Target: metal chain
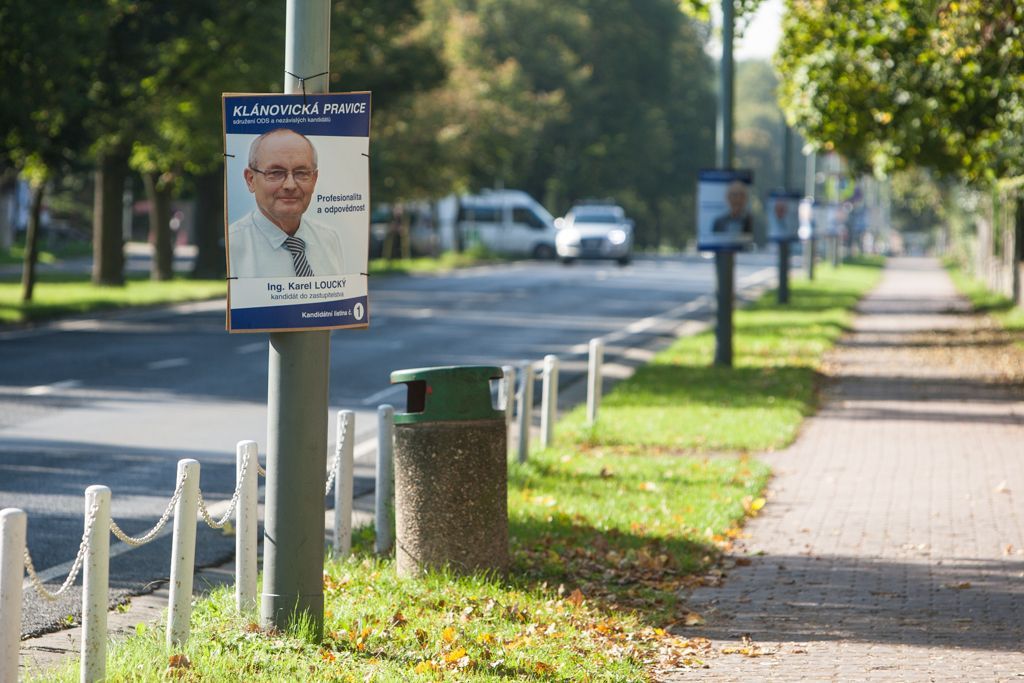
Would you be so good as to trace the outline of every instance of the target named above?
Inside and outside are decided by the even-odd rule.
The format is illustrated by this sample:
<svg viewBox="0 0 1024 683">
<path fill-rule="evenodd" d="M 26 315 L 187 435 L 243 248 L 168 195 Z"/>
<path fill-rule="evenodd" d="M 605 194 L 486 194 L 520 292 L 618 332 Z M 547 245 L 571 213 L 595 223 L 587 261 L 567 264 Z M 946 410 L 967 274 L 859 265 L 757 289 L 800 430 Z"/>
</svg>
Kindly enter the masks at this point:
<svg viewBox="0 0 1024 683">
<path fill-rule="evenodd" d="M 80 569 L 89 546 L 89 540 L 98 510 L 98 504 L 94 504 L 90 509 L 86 519 L 83 534 L 78 553 L 68 576 L 58 590 L 51 592 L 46 589 L 36 572 L 31 556 L 26 546 L 23 556 L 25 568 L 36 591 L 46 600 L 52 602 L 56 601 L 74 582 Z"/>
<path fill-rule="evenodd" d="M 259 476 L 266 477 L 267 473 L 265 469 L 257 462 L 257 472 Z"/>
<path fill-rule="evenodd" d="M 342 448 L 336 448 L 332 461 L 329 468 L 329 472 L 325 490 L 325 495 L 330 494 L 336 477 L 338 461 L 339 460 Z M 342 432 L 338 438 L 339 443 L 344 443 L 347 437 L 347 421 L 342 420 Z"/>
<path fill-rule="evenodd" d="M 120 540 L 132 546 L 140 546 L 145 544 L 152 540 L 161 530 L 165 526 L 171 515 L 182 493 L 187 477 L 187 473 L 183 473 L 183 475 L 178 483 L 174 492 L 163 514 L 155 526 L 149 531 L 143 535 L 136 537 L 128 536 L 118 525 L 112 518 L 110 525 L 111 532 Z"/>
<path fill-rule="evenodd" d="M 236 488 L 229 503 L 229 507 L 220 520 L 214 521 L 209 513 L 201 490 L 198 493 L 198 504 L 201 515 L 208 526 L 218 529 L 223 528 L 228 521 L 232 516 L 240 496 L 240 492 L 245 481 L 250 456 L 247 448 L 243 458 L 242 465 L 237 479 Z"/>
</svg>

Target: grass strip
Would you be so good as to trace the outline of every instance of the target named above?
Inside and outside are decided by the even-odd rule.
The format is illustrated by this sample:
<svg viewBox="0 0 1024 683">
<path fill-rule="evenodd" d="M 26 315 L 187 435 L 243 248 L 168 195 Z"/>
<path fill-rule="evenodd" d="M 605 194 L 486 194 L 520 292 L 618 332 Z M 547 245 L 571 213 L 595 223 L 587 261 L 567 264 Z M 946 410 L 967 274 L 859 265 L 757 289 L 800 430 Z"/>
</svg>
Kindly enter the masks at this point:
<svg viewBox="0 0 1024 683">
<path fill-rule="evenodd" d="M 975 278 L 951 261 L 945 261 L 945 266 L 957 290 L 970 301 L 973 310 L 978 313 L 990 315 L 1006 330 L 1016 332 L 1024 330 L 1024 308 L 1016 306 L 1011 298 L 991 291 L 983 281 Z"/>
<path fill-rule="evenodd" d="M 0 324 L 14 324 L 43 321 L 68 316 L 129 307 L 162 305 L 219 298 L 227 294 L 224 280 L 202 280 L 179 277 L 163 282 L 151 281 L 146 274 L 129 274 L 124 287 L 92 285 L 88 274 L 44 273 L 38 274 L 33 300 L 26 304 L 21 301 L 21 285 L 17 275 L 0 278 Z M 375 259 L 369 263 L 370 276 L 432 274 L 494 261 L 476 252 L 459 254 L 450 251 L 437 258 L 427 257 L 395 260 Z"/>
<path fill-rule="evenodd" d="M 773 292 L 735 316 L 735 369 L 710 368 L 714 340 L 710 334 L 679 340 L 606 397 L 598 428 L 584 427 L 581 409 L 569 413 L 554 447 L 531 455 L 528 464 L 510 464 L 509 511 L 514 566 L 507 577 L 482 576 L 460 577 L 437 571 L 420 580 L 398 580 L 392 559 L 372 556 L 372 530 L 358 532 L 353 557 L 325 564 L 325 638 L 317 644 L 301 626 L 284 633 L 261 629 L 252 615 L 235 615 L 230 590 L 220 590 L 197 604 L 189 644 L 168 657 L 161 628 L 139 624 L 135 634 L 113 647 L 108 666 L 108 681 L 283 681 L 433 681 L 442 680 L 647 681 L 656 671 L 703 666 L 711 653 L 709 640 L 688 636 L 686 629 L 703 621 L 682 602 L 689 588 L 720 583 L 730 566 L 723 559 L 743 533 L 740 525 L 766 503 L 760 496 L 770 474 L 767 466 L 743 454 L 714 458 L 708 451 L 781 447 L 792 440 L 801 418 L 816 407 L 816 376 L 822 355 L 850 323 L 850 309 L 881 275 L 878 261 L 820 268 L 815 282 L 794 281 L 790 306 L 776 306 Z M 75 681 L 78 668 L 70 665 L 45 680 Z"/>
<path fill-rule="evenodd" d="M 882 261 L 875 259 L 858 259 L 835 269 L 825 264 L 816 269 L 816 280 L 793 279 L 789 305 L 779 305 L 772 291 L 748 307 L 736 310 L 734 317 L 734 366 L 728 369 L 712 365 L 715 341 L 713 331 L 681 339 L 662 352 L 602 401 L 598 425 L 587 426 L 584 405 L 571 412 L 558 426 L 559 437 L 583 444 L 627 447 L 639 452 L 660 449 L 694 452 L 719 451 L 762 451 L 787 446 L 795 437 L 803 418 L 817 410 L 819 369 L 822 356 L 849 327 L 854 305 L 880 278 Z"/>
</svg>

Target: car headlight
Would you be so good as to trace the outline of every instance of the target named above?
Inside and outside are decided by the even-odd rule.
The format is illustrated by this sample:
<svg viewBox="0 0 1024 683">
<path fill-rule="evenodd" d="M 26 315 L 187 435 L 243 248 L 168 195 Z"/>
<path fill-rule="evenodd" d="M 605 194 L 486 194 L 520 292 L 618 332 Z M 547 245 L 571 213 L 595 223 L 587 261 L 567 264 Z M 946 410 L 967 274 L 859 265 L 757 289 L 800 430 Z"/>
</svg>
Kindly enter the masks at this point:
<svg viewBox="0 0 1024 683">
<path fill-rule="evenodd" d="M 627 234 L 624 230 L 620 229 L 613 229 L 608 234 L 608 239 L 611 244 L 616 245 L 620 245 L 624 243 L 627 238 Z"/>
<path fill-rule="evenodd" d="M 556 243 L 565 245 L 578 244 L 580 240 L 580 232 L 574 228 L 562 228 L 556 235 Z"/>
</svg>

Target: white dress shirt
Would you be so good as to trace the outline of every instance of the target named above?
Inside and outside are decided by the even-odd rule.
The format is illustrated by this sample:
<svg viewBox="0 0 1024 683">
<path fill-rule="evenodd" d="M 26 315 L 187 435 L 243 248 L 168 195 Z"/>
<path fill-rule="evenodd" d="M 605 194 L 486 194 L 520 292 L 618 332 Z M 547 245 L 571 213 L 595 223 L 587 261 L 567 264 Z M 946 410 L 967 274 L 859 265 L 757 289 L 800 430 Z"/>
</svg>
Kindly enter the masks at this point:
<svg viewBox="0 0 1024 683">
<path fill-rule="evenodd" d="M 228 235 L 231 277 L 295 277 L 294 263 L 291 253 L 284 244 L 287 234 L 256 209 L 229 226 Z M 305 255 L 315 277 L 346 274 L 341 237 L 338 230 L 313 222 L 303 216 L 299 227 L 294 236 L 302 239 L 305 244 Z"/>
</svg>

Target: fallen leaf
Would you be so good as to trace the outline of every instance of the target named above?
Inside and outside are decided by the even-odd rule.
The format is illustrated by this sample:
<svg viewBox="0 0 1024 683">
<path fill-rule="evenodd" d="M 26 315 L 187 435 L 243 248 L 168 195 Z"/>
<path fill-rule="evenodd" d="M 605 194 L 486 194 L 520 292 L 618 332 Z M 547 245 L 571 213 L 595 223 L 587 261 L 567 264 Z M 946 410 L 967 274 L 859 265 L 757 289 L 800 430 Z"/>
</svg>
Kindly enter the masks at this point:
<svg viewBox="0 0 1024 683">
<path fill-rule="evenodd" d="M 535 671 L 539 674 L 543 674 L 550 673 L 554 671 L 554 667 L 550 665 L 543 662 L 537 662 L 534 667 Z"/>
<path fill-rule="evenodd" d="M 189 668 L 191 665 L 190 661 L 186 655 L 181 654 L 170 655 L 168 659 L 168 668 Z"/>
<path fill-rule="evenodd" d="M 578 607 L 585 601 L 585 596 L 579 588 L 577 588 L 565 599 L 577 607 Z"/>
<path fill-rule="evenodd" d="M 613 472 L 607 467 L 603 467 L 600 471 L 600 478 L 610 478 L 614 476 Z"/>
<path fill-rule="evenodd" d="M 463 648 L 460 647 L 447 654 L 445 658 L 446 663 L 452 664 L 457 662 L 465 656 L 467 651 Z"/>
<path fill-rule="evenodd" d="M 963 581 L 959 582 L 955 582 L 943 584 L 943 587 L 949 589 L 962 590 L 971 588 L 972 586 L 971 582 L 967 581 Z"/>
<path fill-rule="evenodd" d="M 653 482 L 648 481 L 640 484 L 639 487 L 640 490 L 645 491 L 652 492 L 657 490 L 657 485 Z"/>
<path fill-rule="evenodd" d="M 437 670 L 438 668 L 434 662 L 429 660 L 425 660 L 417 664 L 414 668 L 414 672 L 418 674 L 426 673 Z"/>
<path fill-rule="evenodd" d="M 1008 486 L 1007 482 L 1004 480 L 995 487 L 994 491 L 998 493 L 1010 493 L 1011 489 Z"/>
<path fill-rule="evenodd" d="M 698 613 L 690 611 L 685 614 L 682 621 L 684 626 L 696 626 L 705 624 L 705 619 Z"/>
<path fill-rule="evenodd" d="M 734 559 L 737 566 L 748 566 L 752 564 L 752 560 L 750 558 L 742 557 L 738 557 Z"/>
<path fill-rule="evenodd" d="M 481 644 L 487 645 L 492 644 L 497 640 L 494 635 L 490 633 L 484 633 L 477 636 L 476 641 Z"/>
<path fill-rule="evenodd" d="M 441 635 L 442 639 L 445 643 L 451 643 L 455 641 L 456 635 L 456 631 L 454 627 L 449 626 L 444 628 Z"/>
</svg>

